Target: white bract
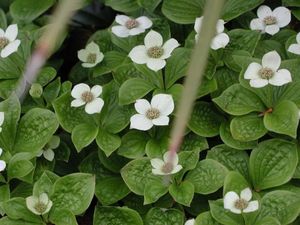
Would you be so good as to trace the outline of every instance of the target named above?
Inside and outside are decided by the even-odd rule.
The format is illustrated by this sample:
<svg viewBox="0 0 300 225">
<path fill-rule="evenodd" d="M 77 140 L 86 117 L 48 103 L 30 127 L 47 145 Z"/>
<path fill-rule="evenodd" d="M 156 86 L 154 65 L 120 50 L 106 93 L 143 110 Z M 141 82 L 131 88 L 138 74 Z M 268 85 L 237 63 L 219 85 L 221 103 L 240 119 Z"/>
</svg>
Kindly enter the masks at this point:
<svg viewBox="0 0 300 225">
<path fill-rule="evenodd" d="M 217 21 L 216 30 L 216 35 L 212 40 L 211 44 L 211 48 L 215 50 L 222 48 L 225 48 L 227 44 L 228 44 L 230 40 L 229 36 L 225 33 L 224 32 L 224 24 L 225 24 L 224 20 L 221 19 Z M 195 36 L 196 42 L 198 39 L 199 33 L 202 25 L 203 17 L 204 16 L 195 19 L 194 30 L 195 30 L 197 34 Z"/>
<path fill-rule="evenodd" d="M 58 147 L 60 143 L 60 138 L 58 136 L 54 135 L 41 151 L 39 152 L 37 156 L 39 157 L 43 155 L 45 159 L 47 159 L 49 161 L 53 161 L 55 154 L 53 150 L 54 149 L 58 148 Z"/>
<path fill-rule="evenodd" d="M 288 47 L 288 51 L 295 54 L 300 55 L 300 32 L 299 32 L 296 37 L 297 44 L 296 42 L 296 44 L 292 44 Z"/>
<path fill-rule="evenodd" d="M 258 8 L 257 13 L 258 18 L 253 19 L 250 23 L 250 28 L 253 30 L 258 30 L 262 32 L 263 33 L 267 33 L 271 35 L 273 35 L 279 32 L 280 28 L 287 26 L 290 23 L 291 19 L 291 14 L 290 10 L 285 7 L 279 7 L 275 8 L 272 12 L 271 8 L 265 5 L 263 5 Z"/>
<path fill-rule="evenodd" d="M 6 167 L 6 162 L 4 160 L 0 160 L 0 172 L 4 170 Z M 1 149 L 0 147 L 0 157 L 2 155 L 3 151 L 2 147 Z"/>
<path fill-rule="evenodd" d="M 17 51 L 19 46 L 21 42 L 19 39 L 16 39 L 18 34 L 18 29 L 17 24 L 13 24 L 9 26 L 8 26 L 6 30 L 0 29 L 0 49 L 1 53 L 0 54 L 2 58 L 4 58 Z"/>
<path fill-rule="evenodd" d="M 82 67 L 90 68 L 93 67 L 102 61 L 104 57 L 103 53 L 101 52 L 99 47 L 96 43 L 92 42 L 88 44 L 85 49 L 82 49 L 78 51 L 78 57 L 83 63 L 82 62 Z"/>
<path fill-rule="evenodd" d="M 43 215 L 49 212 L 52 206 L 52 201 L 49 199 L 47 194 L 45 193 L 43 193 L 38 196 L 30 196 L 26 198 L 26 205 L 29 210 L 33 213 L 37 215 Z"/>
<path fill-rule="evenodd" d="M 179 44 L 177 40 L 173 38 L 170 39 L 163 44 L 163 39 L 161 35 L 157 32 L 152 30 L 145 36 L 144 40 L 144 44 L 146 45 L 140 45 L 135 47 L 130 51 L 129 56 L 133 62 L 137 63 L 138 64 L 146 64 L 148 68 L 154 71 L 157 71 L 165 67 L 166 63 L 165 59 L 169 58 L 170 57 L 173 50 L 179 46 Z"/>
<path fill-rule="evenodd" d="M 165 126 L 169 124 L 169 118 L 168 116 L 173 112 L 174 108 L 174 102 L 172 96 L 167 94 L 158 94 L 154 96 L 153 97 L 150 104 L 146 99 L 138 99 L 135 104 L 135 108 L 138 113 L 138 114 L 133 115 L 130 119 L 131 125 L 130 123 L 130 128 L 133 129 L 143 130 L 143 131 L 151 129 L 153 125 L 160 126 Z"/>
<path fill-rule="evenodd" d="M 186 221 L 184 225 L 195 225 L 195 219 L 190 219 Z"/>
<path fill-rule="evenodd" d="M 265 54 L 262 59 L 262 64 L 261 64 L 254 62 L 250 64 L 245 72 L 244 77 L 246 79 L 250 79 L 250 85 L 251 87 L 260 88 L 265 86 L 269 84 L 276 86 L 281 86 L 292 81 L 291 73 L 286 69 L 279 69 L 279 68 L 281 64 L 281 59 L 279 55 L 276 51 L 272 51 Z"/>
<path fill-rule="evenodd" d="M 250 201 L 252 198 L 252 193 L 250 189 L 251 188 L 245 188 L 245 189 L 241 191 L 240 196 L 236 193 L 232 191 L 226 193 L 224 197 L 224 208 L 227 209 L 236 214 L 247 213 L 253 212 L 257 210 L 258 210 L 259 206 L 258 200 Z"/>
<path fill-rule="evenodd" d="M 4 112 L 0 112 L 0 132 L 2 132 L 2 127 L 1 126 L 3 125 L 4 121 Z"/>
<path fill-rule="evenodd" d="M 178 156 L 176 153 L 172 156 L 170 152 L 168 150 L 163 156 L 163 160 L 158 158 L 151 159 L 151 164 L 153 168 L 152 171 L 153 174 L 158 175 L 167 175 L 174 174 L 178 172 L 182 169 L 182 166 L 178 164 L 179 161 Z"/>
<path fill-rule="evenodd" d="M 85 112 L 89 114 L 100 113 L 101 110 L 104 104 L 104 103 L 103 99 L 99 98 L 99 97 L 102 92 L 102 88 L 100 85 L 96 85 L 91 88 L 86 84 L 82 83 L 75 85 L 71 92 L 72 97 L 76 99 L 71 102 L 71 106 L 74 107 L 79 107 L 85 105 Z"/>
<path fill-rule="evenodd" d="M 152 22 L 148 17 L 144 16 L 139 17 L 135 19 L 133 18 L 131 18 L 125 15 L 117 15 L 115 19 L 115 21 L 121 25 L 117 25 L 112 27 L 112 31 L 116 36 L 124 38 L 125 37 L 137 35 L 143 33 L 144 31 L 152 26 Z"/>
</svg>

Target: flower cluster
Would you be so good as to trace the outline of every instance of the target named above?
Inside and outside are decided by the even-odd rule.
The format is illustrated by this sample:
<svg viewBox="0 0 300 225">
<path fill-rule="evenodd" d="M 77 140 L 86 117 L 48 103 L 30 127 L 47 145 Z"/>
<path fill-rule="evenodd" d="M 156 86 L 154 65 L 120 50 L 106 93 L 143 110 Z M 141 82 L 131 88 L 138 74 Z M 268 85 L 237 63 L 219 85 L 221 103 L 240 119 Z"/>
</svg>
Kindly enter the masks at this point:
<svg viewBox="0 0 300 225">
<path fill-rule="evenodd" d="M 26 205 L 29 210 L 33 213 L 37 215 L 42 215 L 47 214 L 50 210 L 53 204 L 46 193 L 43 193 L 38 196 L 30 196 L 26 198 Z"/>
</svg>

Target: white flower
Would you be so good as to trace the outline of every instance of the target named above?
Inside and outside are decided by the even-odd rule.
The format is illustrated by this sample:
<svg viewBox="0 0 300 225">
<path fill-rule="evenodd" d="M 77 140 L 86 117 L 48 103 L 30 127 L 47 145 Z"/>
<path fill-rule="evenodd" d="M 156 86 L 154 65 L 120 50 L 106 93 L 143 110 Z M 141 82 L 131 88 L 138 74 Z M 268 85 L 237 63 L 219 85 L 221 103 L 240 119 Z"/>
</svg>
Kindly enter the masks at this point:
<svg viewBox="0 0 300 225">
<path fill-rule="evenodd" d="M 288 49 L 288 51 L 295 54 L 300 55 L 300 32 L 299 32 L 296 37 L 297 44 L 291 44 Z"/>
<path fill-rule="evenodd" d="M 173 50 L 179 46 L 179 44 L 177 40 L 173 38 L 170 39 L 163 44 L 163 39 L 161 35 L 157 32 L 156 32 L 152 30 L 145 36 L 144 40 L 144 44 L 146 45 L 140 45 L 135 47 L 130 51 L 129 56 L 133 62 L 137 63 L 138 64 L 147 64 L 148 68 L 154 71 L 157 71 L 165 67 L 166 63 L 165 59 L 169 58 L 170 57 Z"/>
<path fill-rule="evenodd" d="M 178 172 L 182 169 L 182 166 L 178 164 L 179 158 L 178 160 L 178 156 L 175 152 L 175 155 L 173 156 L 170 155 L 172 154 L 169 151 L 165 153 L 163 157 L 163 160 L 158 158 L 151 159 L 151 164 L 153 168 L 152 171 L 153 174 L 158 175 L 167 175 L 174 174 Z M 171 158 L 172 156 L 172 160 L 171 159 Z"/>
<path fill-rule="evenodd" d="M 82 62 L 82 67 L 90 68 L 93 67 L 102 61 L 104 57 L 103 53 L 101 52 L 99 47 L 96 43 L 92 42 L 88 44 L 85 49 L 82 49 L 78 51 L 78 57 L 83 63 Z"/>
<path fill-rule="evenodd" d="M 37 215 L 43 215 L 49 212 L 52 206 L 52 201 L 49 199 L 47 194 L 46 193 L 42 193 L 39 197 L 35 196 L 30 196 L 26 198 L 26 205 L 28 209 L 32 212 Z"/>
<path fill-rule="evenodd" d="M 50 140 L 40 152 L 38 153 L 37 157 L 39 157 L 43 155 L 45 159 L 47 159 L 49 161 L 53 161 L 55 154 L 53 150 L 54 149 L 58 148 L 58 147 L 60 143 L 60 138 L 58 136 L 54 135 L 53 135 Z"/>
<path fill-rule="evenodd" d="M 18 34 L 18 29 L 17 24 L 13 24 L 13 25 L 8 26 L 5 32 L 4 31 L 3 29 L 0 29 L 0 45 L 1 57 L 4 58 L 8 56 L 14 52 L 16 52 L 21 42 L 18 38 L 17 40 L 16 38 Z"/>
<path fill-rule="evenodd" d="M 184 225 L 195 225 L 195 219 L 190 219 L 186 221 Z"/>
<path fill-rule="evenodd" d="M 0 160 L 0 172 L 4 170 L 6 167 L 6 162 L 4 160 Z M 2 155 L 3 151 L 2 147 L 1 149 L 0 147 L 0 157 Z"/>
<path fill-rule="evenodd" d="M 225 33 L 224 32 L 224 24 L 225 24 L 224 20 L 221 19 L 217 21 L 216 30 L 216 35 L 212 40 L 211 44 L 211 48 L 215 50 L 222 48 L 225 48 L 227 44 L 228 44 L 230 40 L 228 35 Z M 204 16 L 195 19 L 194 30 L 195 30 L 197 34 L 195 36 L 196 41 L 198 40 L 198 36 L 202 25 L 203 17 Z"/>
<path fill-rule="evenodd" d="M 102 88 L 100 85 L 96 85 L 91 88 L 86 84 L 82 83 L 75 85 L 71 92 L 72 97 L 76 99 L 71 102 L 71 106 L 74 107 L 79 107 L 85 105 L 85 112 L 89 114 L 100 113 L 101 110 L 104 104 L 104 101 L 100 98 L 99 97 L 102 92 Z"/>
<path fill-rule="evenodd" d="M 240 192 L 240 196 L 236 193 L 232 191 L 229 192 L 225 194 L 224 199 L 224 208 L 227 209 L 236 214 L 247 213 L 252 212 L 258 210 L 259 206 L 258 202 L 257 200 L 253 201 L 249 201 L 252 199 L 252 193 L 249 187 L 245 189 Z"/>
<path fill-rule="evenodd" d="M 272 12 L 271 8 L 265 5 L 263 5 L 258 8 L 257 13 L 258 18 L 253 19 L 250 23 L 250 28 L 253 30 L 259 30 L 263 33 L 267 33 L 271 35 L 273 35 L 279 32 L 280 28 L 287 26 L 290 23 L 291 19 L 291 14 L 290 10 L 285 7 L 279 7 L 275 8 Z"/>
<path fill-rule="evenodd" d="M 258 63 L 254 62 L 250 64 L 245 72 L 244 77 L 246 79 L 250 79 L 250 85 L 251 87 L 260 88 L 266 86 L 267 84 L 271 84 L 275 86 L 281 86 L 292 81 L 291 73 L 286 69 L 279 69 L 281 63 L 281 59 L 279 55 L 276 51 L 272 51 L 265 54 L 262 59 L 262 66 Z"/>
<path fill-rule="evenodd" d="M 3 125 L 4 121 L 4 112 L 0 112 L 0 133 L 2 131 L 2 127 L 1 126 Z"/>
<path fill-rule="evenodd" d="M 112 31 L 116 36 L 121 37 L 125 37 L 137 35 L 141 33 L 146 32 L 144 31 L 152 26 L 152 22 L 148 17 L 144 16 L 139 17 L 135 19 L 133 18 L 131 18 L 125 15 L 117 15 L 115 19 L 115 20 L 119 25 L 114 26 L 112 27 Z"/>
<path fill-rule="evenodd" d="M 151 104 L 145 99 L 138 99 L 135 104 L 135 108 L 138 113 L 138 114 L 133 115 L 130 119 L 131 124 L 130 125 L 131 130 L 132 128 L 145 131 L 151 129 L 153 125 L 162 126 L 168 125 L 169 123 L 169 119 L 168 115 L 169 115 L 173 112 L 174 108 L 174 102 L 172 96 L 167 94 L 158 94 L 152 97 Z"/>
</svg>

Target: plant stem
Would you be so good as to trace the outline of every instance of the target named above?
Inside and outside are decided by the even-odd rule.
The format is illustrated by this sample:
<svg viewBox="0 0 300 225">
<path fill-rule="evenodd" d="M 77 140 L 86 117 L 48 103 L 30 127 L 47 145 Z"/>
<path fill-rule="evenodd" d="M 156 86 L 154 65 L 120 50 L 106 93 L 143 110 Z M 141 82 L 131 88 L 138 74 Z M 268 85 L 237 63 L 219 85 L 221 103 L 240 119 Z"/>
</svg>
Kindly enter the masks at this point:
<svg viewBox="0 0 300 225">
<path fill-rule="evenodd" d="M 210 0 L 206 2 L 204 11 L 204 15 L 198 41 L 193 52 L 187 75 L 185 80 L 183 92 L 180 100 L 178 109 L 177 109 L 175 121 L 171 133 L 171 138 L 169 147 L 169 151 L 171 152 L 170 162 L 180 147 L 185 132 L 186 126 L 193 108 L 193 103 L 196 98 L 198 88 L 201 84 L 202 78 L 206 67 L 207 61 L 209 55 L 210 45 L 212 39 L 215 35 L 216 31 L 216 25 L 220 14 L 224 4 L 224 0 Z"/>
</svg>

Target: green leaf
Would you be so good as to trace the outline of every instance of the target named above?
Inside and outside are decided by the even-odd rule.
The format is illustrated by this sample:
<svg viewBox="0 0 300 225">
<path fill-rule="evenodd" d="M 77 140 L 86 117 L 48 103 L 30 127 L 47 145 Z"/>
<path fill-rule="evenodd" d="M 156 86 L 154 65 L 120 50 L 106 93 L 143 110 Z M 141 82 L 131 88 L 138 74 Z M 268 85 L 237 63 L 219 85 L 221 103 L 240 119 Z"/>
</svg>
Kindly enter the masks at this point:
<svg viewBox="0 0 300 225">
<path fill-rule="evenodd" d="M 119 148 L 121 144 L 121 139 L 118 135 L 114 134 L 112 134 L 100 128 L 96 137 L 96 142 L 100 149 L 103 150 L 106 155 L 106 156 L 110 156 L 113 152 Z"/>
<path fill-rule="evenodd" d="M 46 67 L 42 68 L 37 77 L 36 83 L 38 83 L 42 86 L 45 86 L 52 81 L 55 77 L 57 73 L 55 69 L 52 67 Z"/>
<path fill-rule="evenodd" d="M 277 88 L 275 93 L 277 94 L 276 98 L 278 98 L 276 102 L 280 102 L 284 100 L 288 100 L 294 102 L 299 108 L 300 106 L 300 94 L 298 91 L 300 88 L 300 81 L 294 81 L 284 85 Z"/>
<path fill-rule="evenodd" d="M 189 133 L 189 134 L 184 137 L 184 140 L 181 146 L 180 152 L 181 151 L 192 151 L 196 150 L 201 151 L 209 148 L 208 143 L 206 139 L 207 138 L 202 137 L 197 135 L 192 132 Z"/>
<path fill-rule="evenodd" d="M 250 114 L 236 117 L 231 120 L 230 126 L 230 130 L 233 138 L 237 140 L 245 142 L 249 141 L 253 141 L 258 139 L 265 135 L 267 132 L 267 130 L 264 125 L 263 118 L 263 117 L 256 114 L 257 113 L 252 113 Z"/>
<path fill-rule="evenodd" d="M 169 140 L 167 137 L 162 137 L 164 138 L 159 138 L 159 140 L 155 139 L 150 139 L 147 143 L 145 149 L 146 153 L 149 158 L 162 158 L 164 153 L 166 152 L 168 148 Z"/>
<path fill-rule="evenodd" d="M 164 181 L 160 179 L 161 180 L 152 180 L 147 182 L 145 186 L 144 193 L 144 205 L 156 202 L 157 200 L 168 192 L 169 183 Z"/>
<path fill-rule="evenodd" d="M 232 115 L 237 115 L 235 116 L 244 115 L 254 111 L 261 112 L 265 111 L 265 108 L 259 97 L 239 84 L 234 84 L 227 89 L 218 97 L 213 99 L 214 102 L 224 111 Z"/>
<path fill-rule="evenodd" d="M 138 0 L 138 4 L 142 7 L 146 9 L 147 11 L 151 12 L 155 11 L 154 10 L 159 4 L 162 0 Z"/>
<path fill-rule="evenodd" d="M 248 171 L 249 163 L 249 158 L 248 154 L 244 151 L 240 151 L 225 145 L 226 144 L 223 144 L 215 146 L 210 150 L 208 152 L 206 158 L 215 160 L 225 166 L 228 170 L 233 171 L 237 171 L 242 174 L 245 178 L 249 179 L 249 169 Z"/>
<path fill-rule="evenodd" d="M 152 172 L 152 167 L 149 159 L 147 158 L 139 158 L 141 159 L 136 159 L 131 161 L 125 166 L 123 167 L 121 171 L 121 175 L 123 179 L 131 191 L 138 195 L 144 195 L 144 192 L 146 184 L 151 181 L 156 180 L 161 180 L 161 177 L 153 175 Z"/>
<path fill-rule="evenodd" d="M 180 211 L 176 209 L 163 209 L 155 207 L 149 210 L 145 218 L 144 223 L 146 225 L 182 225 L 184 222 L 184 214 Z"/>
<path fill-rule="evenodd" d="M 93 225 L 120 225 L 118 224 L 127 225 L 143 225 L 143 223 L 142 219 L 138 213 L 134 210 L 126 207 L 115 207 L 111 206 L 111 207 L 107 206 L 103 206 L 97 205 L 94 212 Z"/>
<path fill-rule="evenodd" d="M 239 214 L 235 214 L 229 211 L 224 209 L 223 200 L 221 199 L 219 200 L 213 201 L 209 201 L 210 211 L 212 215 L 215 220 L 222 224 L 231 225 L 245 225 L 243 217 Z"/>
<path fill-rule="evenodd" d="M 7 217 L 2 217 L 0 220 L 0 225 L 21 225 L 19 224 L 26 225 L 39 225 L 36 223 L 29 222 L 22 220 L 13 220 Z"/>
<path fill-rule="evenodd" d="M 179 152 L 178 157 L 179 155 L 179 164 L 182 165 L 183 169 L 182 171 L 185 172 L 189 170 L 191 170 L 195 168 L 199 160 L 199 150 L 190 150 L 188 151 L 183 151 Z"/>
<path fill-rule="evenodd" d="M 154 71 L 148 68 L 146 65 L 142 64 L 138 64 L 134 63 L 134 67 L 140 72 L 140 76 L 139 77 L 150 84 L 151 84 L 156 87 L 163 89 L 164 88 L 162 72 L 161 70 L 157 71 Z"/>
<path fill-rule="evenodd" d="M 193 185 L 194 183 L 195 191 L 196 193 L 205 194 L 209 194 L 215 192 L 220 188 L 223 186 L 224 179 L 228 171 L 225 167 L 216 161 L 211 159 L 206 159 L 201 161 L 197 164 L 196 168 L 188 172 L 186 176 L 185 180 L 190 181 Z"/>
<path fill-rule="evenodd" d="M 78 225 L 76 219 L 76 218 L 72 212 L 71 212 L 67 209 L 57 209 L 55 208 L 50 211 L 49 219 L 53 224 L 58 225 L 67 225 L 65 224 L 72 225 Z"/>
<path fill-rule="evenodd" d="M 92 141 L 96 138 L 98 132 L 98 128 L 91 124 L 90 124 L 83 123 L 78 125 L 72 130 L 72 134 L 71 137 L 77 151 L 79 152 L 85 147 L 86 147 L 93 142 Z"/>
<path fill-rule="evenodd" d="M 295 171 L 298 162 L 297 149 L 296 144 L 292 142 L 279 139 L 272 139 L 260 143 L 251 153 L 250 160 L 250 174 L 252 178 L 253 184 L 256 190 L 261 190 L 281 185 L 289 181 L 292 177 Z"/>
<path fill-rule="evenodd" d="M 143 97 L 152 90 L 154 89 L 154 86 L 150 84 L 144 80 L 139 78 L 133 78 L 124 82 L 121 86 L 119 92 L 119 103 L 122 105 L 124 105 L 132 103 L 139 99 Z"/>
<path fill-rule="evenodd" d="M 193 132 L 201 136 L 207 137 L 211 137 L 215 136 L 219 134 L 219 130 L 221 123 L 224 119 L 222 115 L 218 113 L 218 112 L 211 103 L 203 102 L 197 102 L 194 107 L 188 126 Z"/>
<path fill-rule="evenodd" d="M 221 225 L 216 221 L 215 221 L 210 212 L 204 212 L 200 214 L 199 214 L 196 219 L 195 221 L 195 225 Z"/>
<path fill-rule="evenodd" d="M 113 153 L 108 157 L 105 155 L 103 151 L 99 150 L 98 151 L 98 156 L 101 163 L 106 168 L 111 171 L 115 173 L 119 173 L 121 169 L 129 160 L 115 153 Z"/>
<path fill-rule="evenodd" d="M 9 179 L 16 178 L 21 178 L 27 175 L 34 169 L 34 165 L 30 162 L 28 157 L 28 153 L 17 153 L 10 159 L 7 170 Z M 32 158 L 33 156 L 29 157 Z"/>
<path fill-rule="evenodd" d="M 224 182 L 223 194 L 225 197 L 225 194 L 231 191 L 233 191 L 239 194 L 240 194 L 242 190 L 249 187 L 249 185 L 246 179 L 238 172 L 234 171 L 230 171 L 227 175 Z"/>
<path fill-rule="evenodd" d="M 60 77 L 59 77 L 52 82 L 48 84 L 45 88 L 43 92 L 43 96 L 47 103 L 50 104 L 58 97 L 61 88 L 61 84 Z"/>
<path fill-rule="evenodd" d="M 118 150 L 118 154 L 128 158 L 134 159 L 137 158 L 142 157 L 145 153 L 146 144 L 147 144 L 149 137 L 146 133 L 138 131 L 129 131 L 129 132 L 125 134 L 122 138 L 121 145 Z"/>
<path fill-rule="evenodd" d="M 43 193 L 47 193 L 49 196 L 52 192 L 52 191 L 54 183 L 58 177 L 55 180 L 51 179 L 45 171 L 40 178 L 35 183 L 33 189 L 33 194 L 34 196 L 38 196 Z"/>
<path fill-rule="evenodd" d="M 51 199 L 53 202 L 53 206 L 59 209 L 69 209 L 74 215 L 78 215 L 83 213 L 89 206 L 91 202 L 94 195 L 95 185 L 95 178 L 92 174 L 79 173 L 75 173 L 59 178 L 55 183 L 53 189 L 53 193 Z"/>
<path fill-rule="evenodd" d="M 296 0 L 282 0 L 282 4 L 286 6 L 295 6 L 300 7 L 300 3 Z"/>
<path fill-rule="evenodd" d="M 169 192 L 170 194 L 174 199 L 177 203 L 187 206 L 191 206 L 190 205 L 194 196 L 194 186 L 191 182 L 187 181 L 183 181 L 178 185 L 174 183 L 169 187 Z"/>
<path fill-rule="evenodd" d="M 141 37 L 135 36 L 130 36 L 125 38 L 121 38 L 117 36 L 113 33 L 111 31 L 111 33 L 110 37 L 113 44 L 123 50 L 124 52 L 129 53 L 134 47 L 138 45 L 138 44 L 141 40 L 140 41 Z"/>
<path fill-rule="evenodd" d="M 48 0 L 38 1 L 38 2 L 34 0 L 15 0 L 10 6 L 10 12 L 12 17 L 16 20 L 23 23 L 28 23 L 40 16 L 43 13 L 49 9 L 55 2 L 54 0 Z"/>
<path fill-rule="evenodd" d="M 273 217 L 265 217 L 255 223 L 255 225 L 281 225 L 279 221 Z"/>
<path fill-rule="evenodd" d="M 115 177 L 110 177 L 99 179 L 96 180 L 96 183 L 95 194 L 97 198 L 101 203 L 103 205 L 109 205 L 113 204 L 122 199 L 130 193 L 130 191 L 124 182 L 121 177 L 117 176 Z"/>
<path fill-rule="evenodd" d="M 264 117 L 264 124 L 267 129 L 274 132 L 288 135 L 294 138 L 298 137 L 297 136 L 297 130 L 299 122 L 299 110 L 297 106 L 293 102 L 286 100 L 285 100 L 276 105 L 271 113 L 267 113 Z"/>
<path fill-rule="evenodd" d="M 57 129 L 59 125 L 57 120 L 55 114 L 49 110 L 37 108 L 34 108 L 25 114 L 20 121 L 17 132 L 14 150 L 17 151 L 37 153 L 50 139 Z"/>
<path fill-rule="evenodd" d="M 285 225 L 289 224 L 296 219 L 300 212 L 300 200 L 299 195 L 289 191 L 285 191 L 279 190 L 277 191 L 273 191 L 266 194 L 262 199 L 260 203 L 260 210 L 259 214 L 257 218 L 257 221 L 259 221 L 266 217 L 270 216 L 275 218 L 281 223 L 279 224 Z"/>
<path fill-rule="evenodd" d="M 118 0 L 105 0 L 104 3 L 112 8 L 117 11 L 126 12 L 131 12 L 135 11 L 139 9 L 139 5 L 138 5 L 136 0 L 122 0 L 122 2 L 121 2 Z"/>
</svg>

